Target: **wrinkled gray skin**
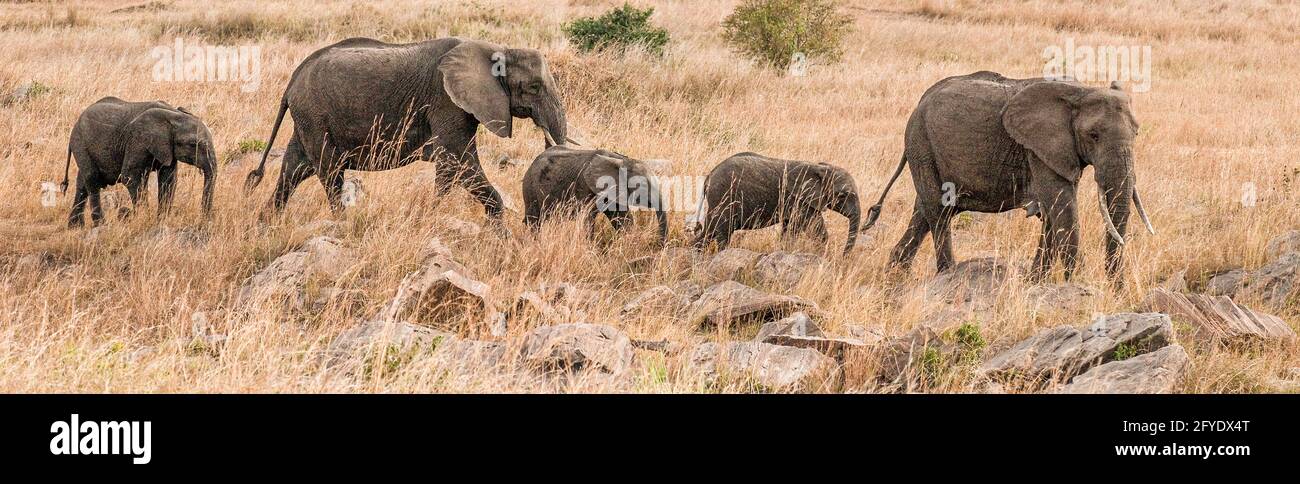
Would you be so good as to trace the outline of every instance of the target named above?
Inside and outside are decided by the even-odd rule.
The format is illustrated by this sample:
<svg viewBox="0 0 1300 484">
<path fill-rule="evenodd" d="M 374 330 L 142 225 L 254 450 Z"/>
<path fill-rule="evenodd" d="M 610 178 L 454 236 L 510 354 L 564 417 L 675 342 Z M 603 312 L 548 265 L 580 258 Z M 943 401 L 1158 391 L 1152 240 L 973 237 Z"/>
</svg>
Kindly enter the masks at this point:
<svg viewBox="0 0 1300 484">
<path fill-rule="evenodd" d="M 1057 258 L 1062 258 L 1066 280 L 1070 278 L 1078 261 L 1078 206 L 1075 193 L 1084 168 L 1091 165 L 1101 194 L 1100 209 L 1108 227 L 1105 242 L 1107 274 L 1116 282 L 1122 266 L 1122 247 L 1132 201 L 1146 222 L 1135 187 L 1133 144 L 1139 126 L 1132 113 L 1130 100 L 1117 84 L 1109 88 L 1093 88 L 1070 81 L 1036 79 L 1010 79 L 985 71 L 944 79 L 925 92 L 906 126 L 904 156 L 877 204 L 871 208 L 865 230 L 875 223 L 885 196 L 905 164 L 909 166 L 917 195 L 908 229 L 891 254 L 891 264 L 909 265 L 927 234 L 933 234 L 939 272 L 954 266 L 949 224 L 954 216 L 965 211 L 996 213 L 1023 207 L 1044 220 L 1031 278 L 1040 279 L 1048 275 Z M 943 184 L 952 184 L 955 205 L 945 206 Z"/>
<path fill-rule="evenodd" d="M 500 137 L 512 136 L 512 117 L 529 118 L 544 131 L 548 146 L 566 141 L 565 113 L 546 62 L 536 49 L 510 49 L 479 41 L 445 38 L 410 44 L 391 44 L 372 39 L 351 38 L 310 54 L 294 71 L 282 99 L 270 140 L 272 144 L 286 110 L 291 112 L 296 126 L 285 152 L 282 171 L 269 208 L 280 212 L 296 187 L 314 174 L 324 186 L 332 210 L 342 211 L 341 193 L 345 170 L 379 171 L 402 167 L 420 158 L 436 163 L 435 192 L 443 195 L 453 182 L 469 190 L 495 222 L 500 220 L 502 209 L 501 197 L 485 176 L 478 157 L 475 137 L 479 123 Z M 248 175 L 247 190 L 259 184 L 270 147 L 269 143 L 260 166 Z M 501 60 L 494 70 L 494 57 Z"/>
<path fill-rule="evenodd" d="M 211 133 L 200 119 L 181 108 L 175 108 L 163 102 L 128 102 L 115 97 L 106 97 L 86 108 L 79 117 L 70 136 L 67 165 L 75 158 L 78 168 L 75 195 L 68 221 L 70 228 L 84 225 L 84 210 L 89 202 L 92 224 L 100 224 L 103 219 L 99 192 L 105 187 L 121 182 L 127 186 L 133 205 L 138 204 L 150 172 L 157 171 L 159 215 L 163 215 L 170 209 L 174 196 L 177 162 L 189 164 L 201 169 L 204 178 L 202 204 L 205 215 L 210 215 L 217 166 Z M 69 186 L 68 168 L 65 164 L 64 190 Z"/>
<path fill-rule="evenodd" d="M 607 150 L 581 150 L 558 144 L 547 149 L 536 158 L 525 173 L 522 183 L 522 191 L 525 207 L 524 222 L 535 231 L 548 218 L 564 211 L 577 211 L 586 217 L 593 230 L 596 217 L 602 213 L 616 230 L 621 230 L 632 218 L 628 208 L 633 207 L 652 209 L 656 214 L 661 245 L 666 243 L 668 230 L 666 208 L 661 202 L 659 189 L 643 162 Z M 599 205 L 602 200 L 616 204 L 602 211 Z M 627 205 L 617 205 L 620 200 Z"/>
<path fill-rule="evenodd" d="M 726 247 L 735 231 L 758 229 L 781 223 L 783 236 L 805 231 L 822 243 L 828 238 L 821 211 L 830 209 L 849 219 L 848 235 L 844 250 L 845 255 L 854 247 L 860 219 L 859 197 L 854 179 L 843 169 L 829 164 L 777 159 L 747 152 L 733 155 L 714 168 L 706 178 L 704 196 L 697 214 L 699 226 L 693 245 L 701 248 L 710 241 L 715 241 L 720 249 Z"/>
</svg>

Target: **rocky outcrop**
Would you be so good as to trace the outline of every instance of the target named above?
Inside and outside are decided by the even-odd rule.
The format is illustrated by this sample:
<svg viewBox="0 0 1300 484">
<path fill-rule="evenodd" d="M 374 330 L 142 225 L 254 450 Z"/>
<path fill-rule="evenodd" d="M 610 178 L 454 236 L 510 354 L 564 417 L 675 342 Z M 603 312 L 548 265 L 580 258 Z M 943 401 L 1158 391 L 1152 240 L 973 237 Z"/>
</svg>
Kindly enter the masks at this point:
<svg viewBox="0 0 1300 484">
<path fill-rule="evenodd" d="M 724 390 L 732 390 L 738 387 L 749 390 L 770 391 L 832 391 L 840 385 L 840 374 L 837 363 L 832 359 L 815 350 L 755 342 L 741 342 L 713 343 L 700 344 L 691 352 L 686 370 L 689 375 L 702 377 L 707 384 L 719 386 Z"/>
<path fill-rule="evenodd" d="M 297 250 L 280 256 L 248 279 L 238 292 L 234 302 L 234 308 L 249 314 L 261 311 L 267 303 L 283 302 L 293 309 L 303 309 L 306 303 L 303 289 L 311 277 L 320 276 L 335 281 L 355 264 L 355 259 L 338 239 L 322 236 L 310 239 Z"/>
<path fill-rule="evenodd" d="M 982 376 L 995 380 L 1017 380 L 1034 387 L 1054 381 L 1063 382 L 1096 366 L 1130 354 L 1139 354 L 1168 345 L 1174 338 L 1173 326 L 1168 316 L 1160 313 L 1121 313 L 1102 317 L 1088 327 L 1061 326 L 1043 331 L 1015 345 L 1008 350 L 989 359 L 977 370 Z"/>
<path fill-rule="evenodd" d="M 704 273 L 712 280 L 718 281 L 733 280 L 738 278 L 744 273 L 752 269 L 760 257 L 759 253 L 747 249 L 732 247 L 720 251 L 713 256 L 703 268 Z"/>
<path fill-rule="evenodd" d="M 823 267 L 826 260 L 819 255 L 807 253 L 790 253 L 782 251 L 776 251 L 759 257 L 754 266 L 755 278 L 762 284 L 785 289 L 792 288 L 802 280 L 805 275 Z"/>
<path fill-rule="evenodd" d="M 1172 393 L 1184 375 L 1190 360 L 1185 350 L 1180 345 L 1170 345 L 1155 351 L 1120 361 L 1115 361 L 1103 364 L 1073 378 L 1070 383 L 1060 388 L 1058 393 L 1081 394 L 1163 394 Z"/>
<path fill-rule="evenodd" d="M 1231 343 L 1245 341 L 1281 340 L 1294 341 L 1297 334 L 1287 323 L 1275 316 L 1259 312 L 1237 305 L 1230 297 L 1178 293 L 1157 289 L 1149 293 L 1142 305 L 1142 310 L 1168 314 L 1173 320 L 1190 324 L 1197 340 L 1205 342 Z"/>
<path fill-rule="evenodd" d="M 608 325 L 580 323 L 537 327 L 524 340 L 521 352 L 521 359 L 525 364 L 547 373 L 574 373 L 593 371 L 616 375 L 622 375 L 632 367 L 634 356 L 631 340 L 620 330 Z"/>
<path fill-rule="evenodd" d="M 816 304 L 795 296 L 776 295 L 763 292 L 733 281 L 723 281 L 707 288 L 698 299 L 691 303 L 689 310 L 693 322 L 709 326 L 729 328 L 749 323 L 759 324 L 784 318 L 798 311 L 817 311 Z"/>
</svg>

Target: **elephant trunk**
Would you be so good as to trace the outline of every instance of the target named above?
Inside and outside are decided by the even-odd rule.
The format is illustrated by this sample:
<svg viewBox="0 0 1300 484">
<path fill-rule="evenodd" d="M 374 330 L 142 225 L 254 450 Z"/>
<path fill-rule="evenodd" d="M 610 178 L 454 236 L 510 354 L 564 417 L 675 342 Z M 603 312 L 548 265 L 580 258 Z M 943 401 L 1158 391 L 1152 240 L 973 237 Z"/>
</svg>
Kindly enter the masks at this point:
<svg viewBox="0 0 1300 484">
<path fill-rule="evenodd" d="M 847 239 L 843 251 L 845 255 L 849 254 L 854 247 L 859 230 L 861 218 L 859 200 L 856 194 L 851 194 L 845 196 L 842 200 L 833 210 L 847 218 L 849 223 Z"/>
<path fill-rule="evenodd" d="M 567 122 L 565 113 L 562 104 L 557 100 L 552 100 L 549 104 L 537 110 L 534 121 L 543 131 L 546 149 L 559 144 L 565 144 L 567 139 Z"/>
<path fill-rule="evenodd" d="M 1130 212 L 1130 206 L 1133 196 L 1135 178 L 1132 171 L 1132 156 L 1127 154 L 1115 163 L 1116 167 L 1108 170 L 1098 170 L 1096 175 L 1099 189 L 1099 203 L 1107 233 L 1105 237 L 1106 269 L 1108 275 L 1112 280 L 1120 281 L 1119 274 L 1123 266 L 1123 250 Z"/>
<path fill-rule="evenodd" d="M 217 159 L 213 150 L 210 147 L 203 155 L 203 159 L 200 166 L 203 177 L 202 208 L 205 216 L 211 216 L 215 180 L 217 171 Z"/>
</svg>

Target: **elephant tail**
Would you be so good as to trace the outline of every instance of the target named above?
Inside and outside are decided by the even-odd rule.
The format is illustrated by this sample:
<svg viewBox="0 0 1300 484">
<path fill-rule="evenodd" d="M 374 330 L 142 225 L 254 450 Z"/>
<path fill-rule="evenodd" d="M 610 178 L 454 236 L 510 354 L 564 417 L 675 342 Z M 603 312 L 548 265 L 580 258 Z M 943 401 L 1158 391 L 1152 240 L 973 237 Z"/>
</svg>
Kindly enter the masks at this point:
<svg viewBox="0 0 1300 484">
<path fill-rule="evenodd" d="M 273 126 L 272 132 L 267 142 L 258 167 L 248 174 L 244 188 L 246 193 L 250 192 L 259 185 L 264 173 L 264 167 L 272 147 L 285 114 L 288 109 L 287 97 L 283 97 L 281 102 L 277 116 Z"/>
<path fill-rule="evenodd" d="M 70 164 L 72 156 L 72 151 L 71 144 L 69 144 L 67 154 L 67 158 L 65 162 L 65 176 L 63 181 L 61 185 L 61 191 L 65 194 L 69 185 L 69 174 Z"/>
<path fill-rule="evenodd" d="M 861 227 L 860 231 L 865 231 L 873 227 L 877 221 L 881 212 L 885 198 L 895 182 L 897 180 L 906 164 L 906 155 L 900 157 L 900 161 L 895 171 L 883 191 L 876 204 L 869 209 L 866 223 Z"/>
</svg>

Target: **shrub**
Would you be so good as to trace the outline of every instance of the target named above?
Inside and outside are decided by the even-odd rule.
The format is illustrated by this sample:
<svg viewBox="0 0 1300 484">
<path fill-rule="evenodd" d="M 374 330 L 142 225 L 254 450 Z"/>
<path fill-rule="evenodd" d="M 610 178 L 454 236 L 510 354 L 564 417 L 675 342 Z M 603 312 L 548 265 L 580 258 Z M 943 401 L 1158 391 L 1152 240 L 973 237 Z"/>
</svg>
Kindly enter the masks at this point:
<svg viewBox="0 0 1300 484">
<path fill-rule="evenodd" d="M 265 141 L 258 139 L 244 139 L 239 142 L 236 151 L 237 154 L 241 154 L 253 152 L 262 152 L 267 148 L 267 144 Z"/>
<path fill-rule="evenodd" d="M 564 25 L 563 30 L 570 40 L 583 52 L 596 51 L 610 49 L 625 50 L 628 46 L 641 45 L 648 51 L 660 55 L 670 38 L 666 30 L 649 24 L 649 18 L 654 12 L 654 8 L 638 9 L 626 3 L 622 6 L 609 11 L 599 17 L 584 17 Z"/>
<path fill-rule="evenodd" d="M 723 21 L 723 37 L 735 50 L 765 65 L 784 70 L 789 68 L 796 54 L 801 54 L 808 59 L 816 58 L 831 61 L 838 61 L 842 54 L 840 45 L 851 28 L 853 17 L 839 12 L 839 3 L 835 0 L 745 0 L 736 10 Z"/>
</svg>

